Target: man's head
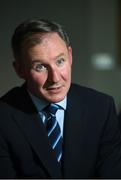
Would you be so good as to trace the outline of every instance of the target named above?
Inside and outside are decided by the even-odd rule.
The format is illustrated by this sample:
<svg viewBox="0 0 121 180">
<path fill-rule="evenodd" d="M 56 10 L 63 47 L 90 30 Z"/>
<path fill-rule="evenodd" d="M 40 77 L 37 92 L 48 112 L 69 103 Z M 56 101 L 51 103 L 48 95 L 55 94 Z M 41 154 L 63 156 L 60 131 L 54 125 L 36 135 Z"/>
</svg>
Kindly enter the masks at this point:
<svg viewBox="0 0 121 180">
<path fill-rule="evenodd" d="M 26 82 L 28 88 L 31 93 L 38 97 L 41 97 L 45 99 L 50 102 L 58 102 L 62 100 L 66 95 L 70 87 L 71 79 L 72 52 L 70 46 L 69 39 L 66 33 L 63 29 L 61 25 L 47 20 L 42 20 L 36 19 L 32 20 L 26 21 L 18 26 L 15 31 L 12 38 L 12 44 L 13 52 L 15 59 L 14 63 L 14 67 L 16 71 L 20 78 L 23 78 Z"/>
</svg>

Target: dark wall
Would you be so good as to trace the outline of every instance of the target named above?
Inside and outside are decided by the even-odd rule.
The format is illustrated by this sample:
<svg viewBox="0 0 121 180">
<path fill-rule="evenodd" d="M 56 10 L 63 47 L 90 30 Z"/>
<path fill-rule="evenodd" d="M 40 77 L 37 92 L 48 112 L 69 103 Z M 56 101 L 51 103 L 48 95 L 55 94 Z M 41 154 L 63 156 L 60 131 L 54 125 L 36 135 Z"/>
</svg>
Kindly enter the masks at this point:
<svg viewBox="0 0 121 180">
<path fill-rule="evenodd" d="M 117 38 L 118 40 L 117 33 L 118 6 L 117 0 L 60 0 L 62 1 L 54 0 L 19 0 L 21 1 L 13 0 L 1 0 L 0 3 L 0 68 L 0 95 L 2 95 L 14 86 L 23 83 L 16 75 L 13 69 L 12 65 L 13 59 L 11 51 L 10 42 L 11 37 L 14 30 L 17 25 L 26 19 L 31 18 L 37 17 L 44 18 L 48 18 L 57 21 L 63 25 L 70 36 L 70 38 L 73 50 L 73 72 L 72 77 L 73 81 L 83 85 L 89 86 L 101 91 L 105 92 L 113 96 L 115 100 L 118 108 L 121 103 L 121 87 L 120 85 L 121 81 L 121 77 L 120 68 L 115 65 L 114 68 L 109 71 L 100 71 L 96 69 L 92 66 L 91 61 L 93 55 L 102 53 L 106 53 L 110 55 L 114 60 L 117 65 Z"/>
</svg>

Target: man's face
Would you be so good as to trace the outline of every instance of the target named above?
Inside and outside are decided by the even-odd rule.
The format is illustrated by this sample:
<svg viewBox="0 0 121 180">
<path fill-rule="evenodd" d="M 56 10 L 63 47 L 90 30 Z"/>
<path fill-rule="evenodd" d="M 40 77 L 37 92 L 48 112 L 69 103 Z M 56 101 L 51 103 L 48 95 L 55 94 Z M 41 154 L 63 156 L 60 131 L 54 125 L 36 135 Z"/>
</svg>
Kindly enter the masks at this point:
<svg viewBox="0 0 121 180">
<path fill-rule="evenodd" d="M 28 88 L 31 93 L 38 97 L 41 97 L 47 100 L 47 101 L 55 103 L 60 101 L 63 100 L 67 93 L 70 87 L 71 79 L 71 72 L 72 58 L 72 54 L 71 47 L 67 47 L 65 43 L 59 36 L 57 33 L 48 33 L 42 38 L 42 42 L 33 46 L 26 46 L 23 51 L 22 56 L 22 61 L 25 62 L 21 65 L 19 64 L 15 65 L 15 68 L 20 77 L 21 77 L 26 81 L 27 85 Z"/>
</svg>

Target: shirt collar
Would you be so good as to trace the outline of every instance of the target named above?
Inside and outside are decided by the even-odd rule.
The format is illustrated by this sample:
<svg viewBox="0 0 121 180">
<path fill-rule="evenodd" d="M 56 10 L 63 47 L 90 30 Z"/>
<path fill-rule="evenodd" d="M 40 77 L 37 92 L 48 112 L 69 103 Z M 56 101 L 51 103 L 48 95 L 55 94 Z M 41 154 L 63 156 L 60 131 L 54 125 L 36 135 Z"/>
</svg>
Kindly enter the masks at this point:
<svg viewBox="0 0 121 180">
<path fill-rule="evenodd" d="M 45 100 L 41 98 L 39 98 L 34 95 L 29 91 L 28 92 L 30 96 L 38 111 L 39 112 L 41 112 L 48 104 L 49 103 Z M 66 110 L 67 102 L 67 96 L 65 96 L 65 98 L 61 101 L 57 103 L 54 103 L 62 107 L 62 109 Z"/>
</svg>

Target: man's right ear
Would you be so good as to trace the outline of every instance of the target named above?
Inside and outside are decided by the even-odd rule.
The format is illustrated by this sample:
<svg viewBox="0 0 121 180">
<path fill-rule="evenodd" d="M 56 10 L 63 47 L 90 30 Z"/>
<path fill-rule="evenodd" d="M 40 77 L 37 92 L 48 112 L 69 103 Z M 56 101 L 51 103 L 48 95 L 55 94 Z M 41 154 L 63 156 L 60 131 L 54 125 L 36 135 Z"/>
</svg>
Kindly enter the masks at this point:
<svg viewBox="0 0 121 180">
<path fill-rule="evenodd" d="M 19 61 L 14 61 L 13 64 L 13 66 L 17 75 L 21 78 L 24 79 L 25 75 L 24 76 L 24 71 L 22 66 L 21 63 L 17 62 Z"/>
</svg>

